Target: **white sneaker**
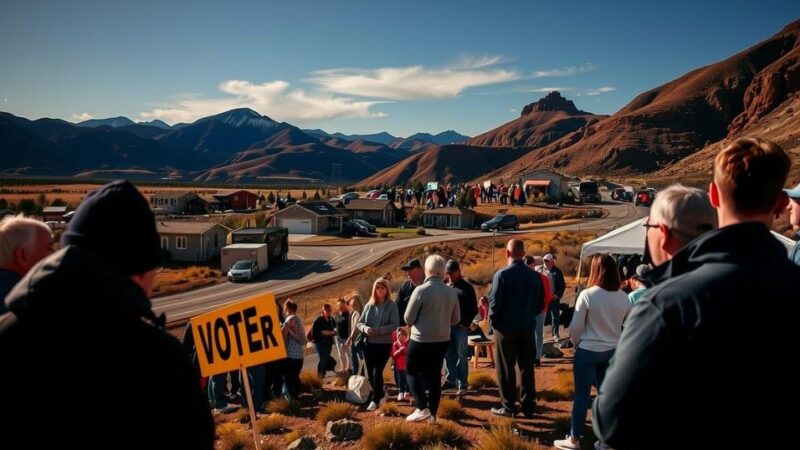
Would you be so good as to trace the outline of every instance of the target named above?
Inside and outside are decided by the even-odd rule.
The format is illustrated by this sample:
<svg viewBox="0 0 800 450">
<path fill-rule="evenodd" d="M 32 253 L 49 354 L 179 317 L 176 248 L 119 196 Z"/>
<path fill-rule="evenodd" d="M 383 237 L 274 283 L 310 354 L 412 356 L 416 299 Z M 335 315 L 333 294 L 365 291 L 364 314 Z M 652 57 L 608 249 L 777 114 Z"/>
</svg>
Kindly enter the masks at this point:
<svg viewBox="0 0 800 450">
<path fill-rule="evenodd" d="M 411 415 L 407 416 L 406 421 L 413 422 L 420 422 L 428 419 L 432 417 L 429 409 L 427 408 L 422 410 L 416 409 Z"/>
<path fill-rule="evenodd" d="M 612 449 L 605 444 L 598 440 L 594 442 L 593 448 L 596 450 L 610 450 Z"/>
<path fill-rule="evenodd" d="M 373 401 L 371 401 L 367 408 L 367 411 L 374 411 L 378 409 L 378 405 Z"/>
<path fill-rule="evenodd" d="M 404 393 L 402 392 L 400 392 L 397 397 L 397 401 L 403 401 L 404 397 Z"/>
<path fill-rule="evenodd" d="M 562 440 L 558 440 L 554 441 L 554 446 L 559 449 L 566 450 L 580 450 L 580 444 L 579 440 L 569 435 L 568 435 Z"/>
</svg>

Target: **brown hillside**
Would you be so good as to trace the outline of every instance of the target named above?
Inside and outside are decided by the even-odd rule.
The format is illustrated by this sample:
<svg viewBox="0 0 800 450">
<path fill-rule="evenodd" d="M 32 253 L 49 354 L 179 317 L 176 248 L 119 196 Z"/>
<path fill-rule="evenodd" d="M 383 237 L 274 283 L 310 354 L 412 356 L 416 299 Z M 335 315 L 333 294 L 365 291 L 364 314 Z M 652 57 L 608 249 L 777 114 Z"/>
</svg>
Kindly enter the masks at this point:
<svg viewBox="0 0 800 450">
<path fill-rule="evenodd" d="M 356 184 L 360 186 L 395 185 L 407 182 L 420 181 L 424 183 L 430 181 L 465 181 L 470 180 L 482 174 L 510 163 L 516 160 L 526 153 L 530 149 L 498 148 L 478 147 L 462 145 L 435 146 L 423 152 L 415 154 L 380 172 Z"/>
<path fill-rule="evenodd" d="M 524 147 L 537 148 L 545 146 L 582 127 L 593 124 L 606 117 L 578 110 L 572 101 L 565 99 L 559 92 L 553 91 L 543 98 L 524 107 L 520 118 L 468 140 L 465 144 L 477 146 L 504 147 Z"/>
<path fill-rule="evenodd" d="M 725 60 L 693 71 L 677 79 L 638 96 L 619 112 L 595 124 L 575 131 L 554 142 L 495 172 L 493 176 L 517 174 L 540 168 L 556 168 L 563 171 L 581 174 L 614 174 L 649 173 L 662 169 L 725 138 L 739 135 L 749 125 L 768 115 L 800 89 L 800 21 L 796 21 L 771 38 Z"/>
</svg>

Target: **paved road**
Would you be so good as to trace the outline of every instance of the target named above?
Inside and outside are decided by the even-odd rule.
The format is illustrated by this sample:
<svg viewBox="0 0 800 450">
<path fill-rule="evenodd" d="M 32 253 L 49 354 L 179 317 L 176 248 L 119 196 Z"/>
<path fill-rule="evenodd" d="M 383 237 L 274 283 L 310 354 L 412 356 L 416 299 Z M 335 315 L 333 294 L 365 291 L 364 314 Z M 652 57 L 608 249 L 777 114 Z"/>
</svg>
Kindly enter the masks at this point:
<svg viewBox="0 0 800 450">
<path fill-rule="evenodd" d="M 486 233 L 470 232 L 394 241 L 383 241 L 371 244 L 344 246 L 324 246 L 314 247 L 290 246 L 289 261 L 278 268 L 269 270 L 253 283 L 243 284 L 224 283 L 210 287 L 153 299 L 153 308 L 156 313 L 165 312 L 170 322 L 178 322 L 218 308 L 223 305 L 234 302 L 248 296 L 270 291 L 279 294 L 295 290 L 299 288 L 323 282 L 369 266 L 391 252 L 404 248 L 416 245 L 471 238 L 487 237 Z M 588 219 L 583 223 L 539 228 L 532 231 L 553 231 L 587 229 L 612 229 L 647 214 L 647 209 L 627 204 L 610 203 L 603 206 L 611 212 L 609 216 L 598 219 Z"/>
</svg>

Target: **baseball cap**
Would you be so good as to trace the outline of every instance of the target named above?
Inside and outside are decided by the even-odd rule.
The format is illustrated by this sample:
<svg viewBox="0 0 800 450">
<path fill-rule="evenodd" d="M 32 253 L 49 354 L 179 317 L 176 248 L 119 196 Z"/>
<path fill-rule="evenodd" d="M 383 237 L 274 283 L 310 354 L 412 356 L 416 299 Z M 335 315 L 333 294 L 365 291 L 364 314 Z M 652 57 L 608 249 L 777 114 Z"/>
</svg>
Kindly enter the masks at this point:
<svg viewBox="0 0 800 450">
<path fill-rule="evenodd" d="M 790 198 L 795 199 L 800 199 L 800 183 L 793 188 L 791 189 L 783 189 L 783 190 Z"/>
<path fill-rule="evenodd" d="M 460 271 L 459 263 L 455 260 L 451 259 L 447 261 L 445 268 L 445 272 L 448 273 L 459 271 Z"/>
<path fill-rule="evenodd" d="M 417 258 L 413 258 L 406 264 L 402 266 L 401 265 L 401 270 L 406 271 L 417 268 L 422 268 L 421 262 Z"/>
<path fill-rule="evenodd" d="M 550 260 L 548 261 L 553 261 L 554 259 L 553 255 L 549 253 L 547 255 L 546 253 L 542 259 L 545 261 Z"/>
</svg>

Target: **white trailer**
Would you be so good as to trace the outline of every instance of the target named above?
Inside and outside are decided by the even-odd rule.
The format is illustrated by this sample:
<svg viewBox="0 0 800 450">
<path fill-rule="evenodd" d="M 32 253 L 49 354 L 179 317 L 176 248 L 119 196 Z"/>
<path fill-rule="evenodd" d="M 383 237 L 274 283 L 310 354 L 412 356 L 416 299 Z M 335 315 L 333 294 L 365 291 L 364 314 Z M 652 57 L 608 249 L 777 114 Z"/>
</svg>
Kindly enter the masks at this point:
<svg viewBox="0 0 800 450">
<path fill-rule="evenodd" d="M 251 260 L 257 262 L 259 273 L 268 269 L 268 245 L 264 243 L 262 244 L 241 243 L 226 246 L 221 249 L 221 270 L 226 274 L 236 261 L 246 260 Z"/>
</svg>

